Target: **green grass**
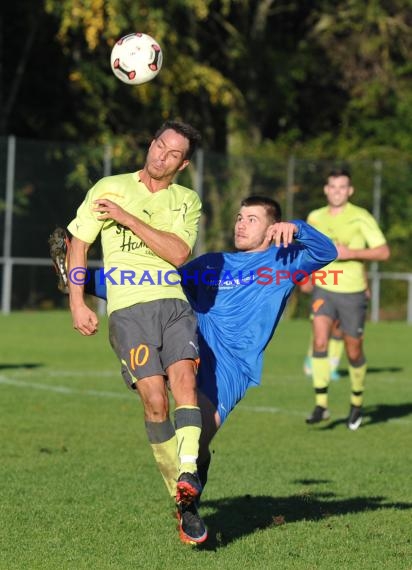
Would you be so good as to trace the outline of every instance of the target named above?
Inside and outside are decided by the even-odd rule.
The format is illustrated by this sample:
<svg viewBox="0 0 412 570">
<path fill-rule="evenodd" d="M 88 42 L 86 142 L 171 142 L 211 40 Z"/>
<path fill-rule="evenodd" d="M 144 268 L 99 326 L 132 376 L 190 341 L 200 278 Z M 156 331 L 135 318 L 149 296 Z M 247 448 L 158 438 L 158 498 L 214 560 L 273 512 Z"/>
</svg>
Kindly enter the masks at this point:
<svg viewBox="0 0 412 570">
<path fill-rule="evenodd" d="M 158 474 L 144 433 L 141 403 L 123 386 L 116 359 L 108 344 L 106 321 L 97 337 L 84 338 L 72 330 L 69 313 L 17 313 L 0 319 L 0 569 L 26 569 L 235 569 L 412 569 L 411 521 L 412 509 L 411 458 L 411 426 L 412 422 L 411 369 L 412 327 L 402 323 L 367 324 L 366 349 L 369 363 L 364 424 L 357 432 L 349 432 L 343 422 L 349 406 L 349 388 L 347 375 L 330 385 L 331 421 L 320 426 L 305 426 L 304 418 L 314 405 L 311 384 L 300 372 L 309 334 L 308 321 L 282 321 L 267 353 L 262 387 L 250 390 L 214 441 L 213 461 L 201 511 L 211 535 L 206 545 L 196 548 L 183 545 L 178 540 L 172 506 Z"/>
</svg>

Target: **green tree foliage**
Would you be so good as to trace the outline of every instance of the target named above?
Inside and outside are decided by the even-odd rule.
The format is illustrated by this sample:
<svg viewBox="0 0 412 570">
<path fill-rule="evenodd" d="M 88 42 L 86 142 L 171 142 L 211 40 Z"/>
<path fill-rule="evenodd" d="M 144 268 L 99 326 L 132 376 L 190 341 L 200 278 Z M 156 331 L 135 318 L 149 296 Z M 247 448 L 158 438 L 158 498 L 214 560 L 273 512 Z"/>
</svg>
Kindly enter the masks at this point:
<svg viewBox="0 0 412 570">
<path fill-rule="evenodd" d="M 327 54 L 310 38 L 313 3 L 308 0 L 297 3 L 290 0 L 231 1 L 193 0 L 144 1 L 118 0 L 43 0 L 22 0 L 14 5 L 7 5 L 5 20 L 15 21 L 20 31 L 17 35 L 3 23 L 3 45 L 7 45 L 14 58 L 4 58 L 5 66 L 4 77 L 13 77 L 17 58 L 24 70 L 13 110 L 3 131 L 24 132 L 35 137 L 55 137 L 100 142 L 117 135 L 138 134 L 145 138 L 162 117 L 180 116 L 202 128 L 208 146 L 218 151 L 243 152 L 259 145 L 265 140 L 292 143 L 302 143 L 322 131 L 328 130 L 345 102 L 345 92 L 340 88 L 325 89 L 336 82 L 336 71 L 327 65 Z M 153 83 L 137 87 L 124 86 L 110 73 L 109 62 L 110 51 L 117 38 L 134 30 L 144 30 L 158 40 L 164 50 L 164 70 Z M 3 80 L 3 102 L 10 96 L 9 83 Z M 23 47 L 29 37 L 32 48 L 23 56 Z M 32 105 L 29 113 L 21 112 L 27 102 L 27 109 Z"/>
<path fill-rule="evenodd" d="M 311 36 L 323 49 L 327 55 L 331 67 L 337 70 L 339 87 L 347 94 L 347 104 L 342 110 L 337 142 L 333 151 L 355 152 L 367 145 L 375 147 L 375 155 L 380 146 L 382 152 L 394 147 L 409 152 L 411 148 L 411 141 L 409 125 L 411 117 L 412 25 L 412 2 L 403 0 L 394 0 L 383 2 L 379 0 L 367 0 L 363 2 L 346 0 L 331 3 L 322 11 L 314 11 L 313 16 L 313 25 Z"/>
<path fill-rule="evenodd" d="M 58 137 L 73 140 L 104 142 L 118 135 L 145 140 L 161 120 L 172 116 L 184 118 L 202 129 L 208 147 L 217 151 L 243 154 L 262 150 L 262 144 L 281 153 L 291 150 L 334 156 L 345 156 L 374 147 L 374 154 L 394 148 L 406 153 L 410 151 L 412 144 L 408 127 L 411 111 L 412 4 L 410 0 L 378 1 L 332 0 L 167 0 L 21 0 L 4 8 L 1 29 L 3 72 L 1 79 L 2 131 L 42 138 Z M 164 50 L 164 68 L 154 82 L 133 88 L 122 84 L 110 72 L 109 60 L 111 48 L 118 37 L 139 30 L 152 34 Z"/>
<path fill-rule="evenodd" d="M 199 30 L 208 16 L 210 2 L 195 1 L 145 2 L 91 0 L 87 1 L 69 0 L 46 0 L 46 10 L 58 20 L 59 28 L 57 36 L 71 64 L 69 79 L 72 89 L 76 90 L 86 103 L 81 113 L 81 123 L 99 130 L 97 135 L 139 133 L 147 139 L 147 134 L 159 120 L 175 116 L 182 117 L 200 127 L 208 123 L 213 124 L 212 109 L 215 118 L 224 117 L 228 109 L 243 98 L 235 85 L 202 55 L 198 37 Z M 111 74 L 109 65 L 110 51 L 117 39 L 132 31 L 143 31 L 155 37 L 162 47 L 164 54 L 164 69 L 155 82 L 139 86 L 128 86 L 121 83 Z"/>
</svg>

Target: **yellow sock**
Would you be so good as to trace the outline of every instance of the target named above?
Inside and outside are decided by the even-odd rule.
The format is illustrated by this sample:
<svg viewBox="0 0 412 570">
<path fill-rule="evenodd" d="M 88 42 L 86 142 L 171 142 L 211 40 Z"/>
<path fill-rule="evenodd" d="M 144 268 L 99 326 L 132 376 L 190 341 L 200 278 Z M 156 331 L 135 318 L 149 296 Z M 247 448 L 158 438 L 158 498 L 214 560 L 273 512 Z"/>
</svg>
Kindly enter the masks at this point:
<svg viewBox="0 0 412 570">
<path fill-rule="evenodd" d="M 351 404 L 357 406 L 361 406 L 363 403 L 363 394 L 365 387 L 365 381 L 367 369 L 367 363 L 363 362 L 360 366 L 353 366 L 353 364 L 349 363 L 349 372 L 351 384 Z"/>
<path fill-rule="evenodd" d="M 313 385 L 316 393 L 315 399 L 316 405 L 326 408 L 328 407 L 328 388 L 330 377 L 330 367 L 327 353 L 315 353 L 312 357 L 312 369 Z"/>
<path fill-rule="evenodd" d="M 339 365 L 342 355 L 344 347 L 344 343 L 343 339 L 331 337 L 328 344 L 328 355 L 330 366 L 331 372 L 336 371 Z"/>
<path fill-rule="evenodd" d="M 176 494 L 176 484 L 178 473 L 177 439 L 173 425 L 169 419 L 160 423 L 145 421 L 146 430 L 153 453 L 156 463 L 160 471 L 169 493 L 174 498 Z"/>
<path fill-rule="evenodd" d="M 177 439 L 175 435 L 173 438 L 165 442 L 151 445 L 154 457 L 162 476 L 169 493 L 173 499 L 176 495 L 176 483 L 178 474 Z"/>
<path fill-rule="evenodd" d="M 201 415 L 200 408 L 196 406 L 181 406 L 175 409 L 175 426 L 177 442 L 177 450 L 178 458 L 180 463 L 179 468 L 179 475 L 184 472 L 193 473 L 197 472 L 197 461 L 199 449 L 199 440 L 201 432 Z"/>
</svg>

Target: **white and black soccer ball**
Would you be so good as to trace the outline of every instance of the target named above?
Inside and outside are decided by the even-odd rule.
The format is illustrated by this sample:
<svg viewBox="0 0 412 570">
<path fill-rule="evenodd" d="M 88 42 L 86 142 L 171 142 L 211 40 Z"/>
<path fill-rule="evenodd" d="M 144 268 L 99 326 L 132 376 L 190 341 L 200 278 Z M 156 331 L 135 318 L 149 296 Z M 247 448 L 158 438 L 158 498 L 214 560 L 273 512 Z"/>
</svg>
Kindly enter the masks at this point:
<svg viewBox="0 0 412 570">
<path fill-rule="evenodd" d="M 132 85 L 139 85 L 151 81 L 161 70 L 163 59 L 162 49 L 156 40 L 150 36 L 144 33 L 131 33 L 119 39 L 114 46 L 111 53 L 111 67 L 114 75 L 124 83 Z"/>
</svg>

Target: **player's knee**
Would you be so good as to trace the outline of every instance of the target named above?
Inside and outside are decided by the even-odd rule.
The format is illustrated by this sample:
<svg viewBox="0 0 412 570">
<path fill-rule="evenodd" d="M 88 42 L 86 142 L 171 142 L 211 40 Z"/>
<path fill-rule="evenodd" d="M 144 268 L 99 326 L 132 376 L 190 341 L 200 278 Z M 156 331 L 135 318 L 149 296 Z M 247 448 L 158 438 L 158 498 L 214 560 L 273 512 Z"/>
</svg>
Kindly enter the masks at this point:
<svg viewBox="0 0 412 570">
<path fill-rule="evenodd" d="M 328 348 L 328 343 L 327 339 L 324 339 L 320 338 L 318 339 L 314 339 L 313 346 L 313 352 L 316 353 L 322 353 L 327 352 Z"/>
<path fill-rule="evenodd" d="M 354 363 L 360 362 L 364 360 L 363 347 L 361 341 L 355 341 L 357 342 L 351 341 L 347 341 L 346 344 L 346 351 L 348 359 L 351 362 L 356 362 Z"/>
<path fill-rule="evenodd" d="M 359 367 L 363 365 L 366 361 L 365 357 L 362 350 L 351 350 L 353 351 L 348 351 L 347 357 L 348 357 L 349 364 L 354 367 Z"/>
<path fill-rule="evenodd" d="M 145 416 L 146 420 L 158 422 L 159 421 L 163 421 L 167 419 L 169 411 L 168 408 L 168 401 L 164 394 L 160 392 L 153 392 L 151 393 L 145 393 L 143 396 L 141 393 L 141 397 L 144 408 Z"/>
</svg>

